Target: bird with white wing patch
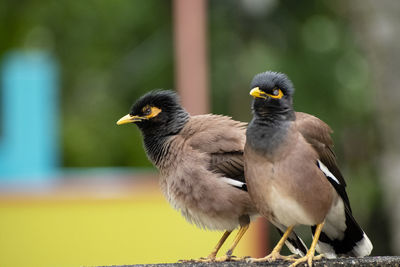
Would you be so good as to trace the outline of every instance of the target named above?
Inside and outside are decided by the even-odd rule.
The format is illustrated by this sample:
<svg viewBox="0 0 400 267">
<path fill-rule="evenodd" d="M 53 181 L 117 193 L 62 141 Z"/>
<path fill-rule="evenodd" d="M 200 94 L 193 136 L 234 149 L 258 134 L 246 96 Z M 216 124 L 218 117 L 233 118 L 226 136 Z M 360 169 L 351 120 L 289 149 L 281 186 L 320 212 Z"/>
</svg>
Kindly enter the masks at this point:
<svg viewBox="0 0 400 267">
<path fill-rule="evenodd" d="M 318 259 L 323 255 L 328 258 L 334 258 L 338 256 L 352 256 L 361 257 L 369 255 L 372 250 L 372 244 L 364 232 L 353 217 L 346 191 L 346 184 L 337 166 L 335 156 L 332 149 L 333 145 L 330 135 L 332 131 L 329 126 L 317 118 L 304 113 L 294 112 L 293 107 L 293 98 L 294 88 L 291 82 L 285 74 L 267 71 L 256 75 L 252 81 L 250 94 L 254 97 L 252 104 L 253 118 L 248 127 L 246 134 L 246 143 L 244 152 L 245 166 L 245 175 L 248 191 L 259 212 L 271 221 L 286 226 L 287 230 L 270 255 L 260 259 L 251 259 L 251 261 L 270 261 L 281 258 L 288 259 L 280 255 L 280 251 L 287 235 L 299 224 L 310 225 L 313 233 L 313 241 L 307 255 L 293 262 L 292 267 L 306 261 L 311 266 L 313 260 Z M 315 250 L 322 255 L 314 257 Z"/>
</svg>

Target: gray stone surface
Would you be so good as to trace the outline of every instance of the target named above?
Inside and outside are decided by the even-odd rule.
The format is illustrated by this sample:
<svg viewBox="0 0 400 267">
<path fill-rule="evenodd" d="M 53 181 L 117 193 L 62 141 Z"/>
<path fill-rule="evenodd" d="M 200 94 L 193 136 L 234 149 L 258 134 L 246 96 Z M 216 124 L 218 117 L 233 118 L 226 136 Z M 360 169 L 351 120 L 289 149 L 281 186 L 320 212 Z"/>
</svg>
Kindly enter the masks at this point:
<svg viewBox="0 0 400 267">
<path fill-rule="evenodd" d="M 324 259 L 313 262 L 313 266 L 318 267 L 325 267 L 359 266 L 363 267 L 382 266 L 400 266 L 400 256 L 378 256 L 376 257 L 352 258 L 348 258 L 330 259 L 332 260 Z M 114 267 L 184 267 L 200 267 L 205 266 L 210 267 L 214 266 L 223 267 L 233 267 L 256 266 L 275 266 L 273 267 L 282 266 L 289 266 L 290 262 L 278 261 L 271 263 L 266 262 L 264 263 L 247 263 L 243 261 L 239 262 L 232 262 L 214 263 L 168 263 L 152 264 L 130 265 L 126 265 L 120 266 L 114 265 Z M 297 266 L 306 266 L 308 265 L 302 264 Z"/>
</svg>

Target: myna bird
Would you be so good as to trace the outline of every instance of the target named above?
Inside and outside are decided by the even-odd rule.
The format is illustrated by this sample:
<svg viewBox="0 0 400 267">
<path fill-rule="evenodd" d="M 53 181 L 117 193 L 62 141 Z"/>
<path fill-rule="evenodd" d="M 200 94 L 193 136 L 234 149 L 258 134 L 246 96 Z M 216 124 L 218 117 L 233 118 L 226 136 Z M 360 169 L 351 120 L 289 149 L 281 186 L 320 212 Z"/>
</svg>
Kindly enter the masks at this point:
<svg viewBox="0 0 400 267">
<path fill-rule="evenodd" d="M 215 248 L 208 257 L 200 261 L 222 261 L 230 259 L 233 251 L 239 241 L 248 228 L 250 221 L 258 214 L 247 192 L 244 176 L 243 149 L 244 149 L 246 124 L 233 120 L 229 117 L 209 114 L 205 115 L 190 116 L 180 104 L 178 97 L 173 91 L 164 90 L 156 90 L 143 95 L 132 107 L 130 113 L 119 120 L 117 124 L 135 123 L 141 131 L 143 136 L 145 149 L 150 160 L 160 170 L 160 182 L 161 188 L 166 198 L 174 208 L 180 211 L 186 220 L 202 228 L 225 231 Z M 293 232 L 286 243 L 293 253 L 305 255 L 307 249 L 302 241 Z M 225 256 L 216 259 L 217 252 L 231 232 L 237 227 L 241 228 Z M 276 224 L 283 231 L 287 230 L 281 225 Z"/>
<path fill-rule="evenodd" d="M 260 214 L 266 217 L 271 221 L 286 226 L 287 230 L 270 255 L 252 261 L 270 261 L 284 257 L 279 254 L 285 238 L 292 230 L 295 225 L 312 225 L 313 239 L 312 244 L 306 256 L 294 261 L 293 266 L 306 261 L 311 266 L 313 260 L 322 256 L 314 257 L 315 249 L 328 258 L 334 258 L 341 255 L 361 257 L 369 255 L 372 249 L 372 244 L 364 232 L 353 217 L 346 191 L 346 183 L 338 168 L 333 150 L 333 143 L 330 135 L 332 131 L 329 126 L 317 118 L 307 114 L 295 112 L 292 105 L 292 99 L 294 88 L 291 82 L 285 74 L 267 71 L 256 75 L 252 81 L 250 94 L 254 97 L 252 104 L 253 118 L 248 127 L 246 134 L 246 143 L 244 152 L 245 174 L 248 191 Z"/>
</svg>

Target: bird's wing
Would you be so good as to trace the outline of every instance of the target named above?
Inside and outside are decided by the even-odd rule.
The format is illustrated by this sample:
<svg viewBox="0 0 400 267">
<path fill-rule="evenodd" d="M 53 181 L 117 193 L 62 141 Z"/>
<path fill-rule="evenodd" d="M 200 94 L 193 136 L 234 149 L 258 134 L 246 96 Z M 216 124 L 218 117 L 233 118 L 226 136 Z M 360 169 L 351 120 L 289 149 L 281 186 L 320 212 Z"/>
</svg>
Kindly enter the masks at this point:
<svg viewBox="0 0 400 267">
<path fill-rule="evenodd" d="M 352 215 L 351 207 L 349 201 L 346 191 L 346 183 L 337 165 L 335 155 L 333 151 L 333 142 L 331 138 L 332 131 L 329 126 L 319 119 L 311 115 L 303 113 L 296 113 L 296 124 L 298 129 L 308 143 L 310 143 L 318 154 L 319 158 L 316 163 L 317 167 L 322 171 L 327 179 L 334 188 L 343 201 L 344 206 L 337 208 L 329 212 L 325 219 L 325 223 L 330 226 L 324 228 L 319 239 L 319 252 L 325 254 L 328 258 L 343 254 L 357 256 L 364 256 L 369 255 L 372 249 L 372 245 L 368 238 L 356 221 Z M 312 231 L 314 235 L 316 227 L 312 225 Z"/>
<path fill-rule="evenodd" d="M 243 151 L 245 142 L 245 134 L 246 124 L 241 122 L 235 121 L 228 117 L 216 115 L 202 115 L 192 117 L 192 122 L 196 121 L 196 126 L 202 125 L 190 139 L 190 144 L 192 148 L 208 154 L 210 159 L 208 168 L 209 170 L 220 174 L 224 177 L 232 180 L 227 182 L 242 189 L 245 187 Z"/>
<path fill-rule="evenodd" d="M 337 165 L 336 157 L 333 151 L 333 141 L 331 137 L 332 130 L 326 123 L 316 117 L 309 114 L 304 113 L 300 112 L 296 112 L 296 122 L 297 128 L 306 140 L 307 142 L 311 144 L 318 154 L 321 161 L 334 175 L 339 181 L 341 185 L 346 186 L 346 183 Z"/>
<path fill-rule="evenodd" d="M 351 211 L 349 200 L 345 189 L 346 183 L 337 165 L 336 157 L 333 151 L 333 141 L 331 137 L 332 129 L 323 121 L 312 115 L 300 112 L 296 112 L 296 127 L 306 140 L 309 144 L 310 143 L 318 154 L 321 164 L 317 163 L 318 166 L 325 174 L 327 178 L 344 201 L 349 210 Z M 322 165 L 328 170 L 324 171 Z M 330 175 L 326 175 L 328 171 Z"/>
<path fill-rule="evenodd" d="M 211 153 L 211 161 L 209 167 L 210 170 L 223 174 L 224 176 L 245 183 L 244 174 L 244 170 L 243 151 L 231 151 L 233 152 L 217 153 Z"/>
</svg>

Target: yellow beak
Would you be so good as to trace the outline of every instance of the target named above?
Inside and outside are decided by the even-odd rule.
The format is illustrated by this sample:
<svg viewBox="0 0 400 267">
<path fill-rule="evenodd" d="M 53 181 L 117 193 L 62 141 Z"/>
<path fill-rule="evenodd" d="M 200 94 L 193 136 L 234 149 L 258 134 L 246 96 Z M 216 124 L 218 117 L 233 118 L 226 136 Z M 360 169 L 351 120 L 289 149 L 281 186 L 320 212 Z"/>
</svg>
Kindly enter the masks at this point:
<svg viewBox="0 0 400 267">
<path fill-rule="evenodd" d="M 261 98 L 265 99 L 268 97 L 266 96 L 267 94 L 260 90 L 259 87 L 256 87 L 254 88 L 250 91 L 250 95 L 256 98 Z"/>
<path fill-rule="evenodd" d="M 140 121 L 144 119 L 148 119 L 146 117 L 134 116 L 133 116 L 129 114 L 126 115 L 120 119 L 118 120 L 116 124 L 119 125 L 130 123 L 136 122 Z"/>
</svg>

